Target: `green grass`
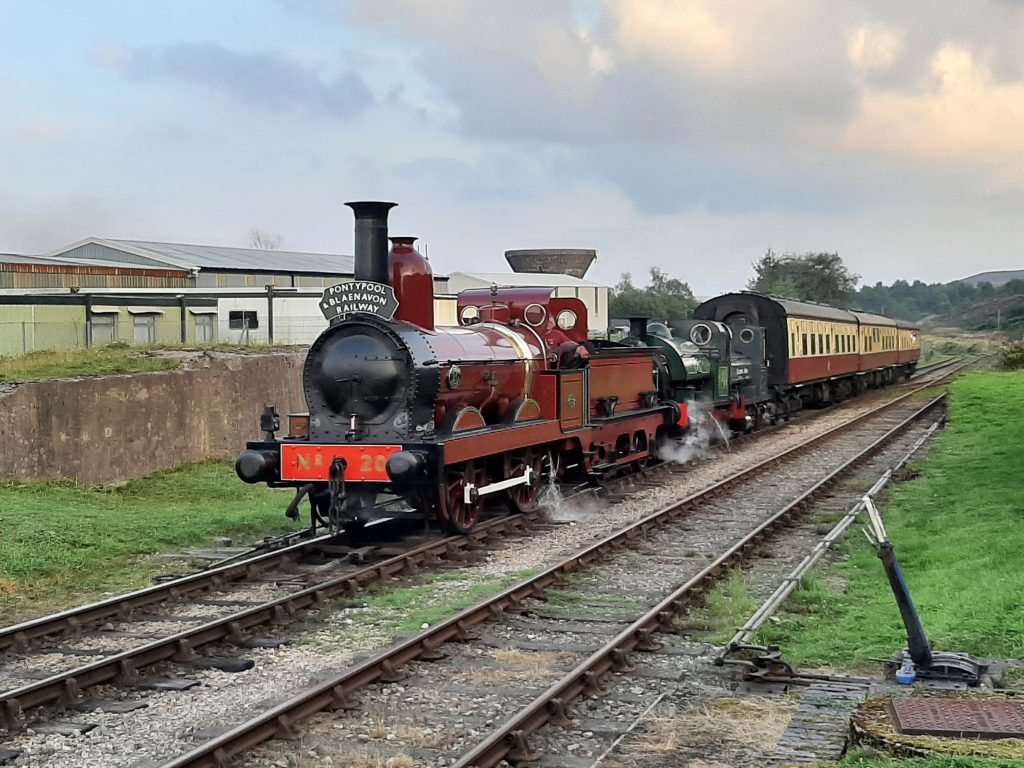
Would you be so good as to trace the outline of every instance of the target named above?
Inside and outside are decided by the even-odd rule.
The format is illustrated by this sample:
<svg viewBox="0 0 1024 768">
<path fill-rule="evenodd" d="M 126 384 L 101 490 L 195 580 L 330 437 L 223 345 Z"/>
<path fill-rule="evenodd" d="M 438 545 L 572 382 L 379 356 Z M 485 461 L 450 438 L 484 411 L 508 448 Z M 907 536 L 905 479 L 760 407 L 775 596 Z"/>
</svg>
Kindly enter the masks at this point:
<svg viewBox="0 0 1024 768">
<path fill-rule="evenodd" d="M 215 536 L 230 536 L 242 543 L 296 528 L 282 513 L 292 494 L 241 483 L 228 463 L 207 461 L 132 481 L 121 487 L 86 488 L 69 483 L 0 483 L 0 624 L 10 623 L 11 617 L 37 614 L 86 601 L 101 594 L 145 585 L 167 564 L 145 556 L 210 543 Z"/>
<path fill-rule="evenodd" d="M 979 656 L 1024 658 L 1024 568 L 1020 568 L 1020 534 L 1024 513 L 1024 428 L 1024 373 L 975 373 L 958 380 L 952 387 L 949 428 L 937 438 L 926 461 L 917 466 L 922 478 L 894 487 L 891 501 L 883 512 L 888 531 L 929 638 L 938 650 L 966 651 Z M 887 657 L 905 646 L 905 633 L 880 562 L 858 531 L 847 538 L 848 561 L 837 566 L 846 588 L 836 592 L 815 581 L 796 594 L 780 625 L 766 628 L 760 640 L 782 645 L 787 659 L 800 665 L 862 666 L 869 657 Z"/>
<path fill-rule="evenodd" d="M 841 768 L 1024 768 L 1024 760 L 990 759 L 955 757 L 937 757 L 917 759 L 903 759 L 879 756 L 876 752 L 858 751 L 849 755 L 838 764 Z"/>
<path fill-rule="evenodd" d="M 753 614 L 757 607 L 740 572 L 734 570 L 726 580 L 720 583 L 708 593 L 702 607 L 692 612 L 688 627 L 712 633 L 706 640 L 713 643 L 722 643 L 728 640 L 735 632 Z"/>
<path fill-rule="evenodd" d="M 356 616 L 357 623 L 369 624 L 392 635 L 421 631 L 423 624 L 433 626 L 487 597 L 491 596 L 534 575 L 535 571 L 525 570 L 504 575 L 481 579 L 461 571 L 451 571 L 423 574 L 415 585 L 398 589 L 385 585 L 376 585 L 370 588 L 364 597 L 351 605 L 363 606 L 366 610 Z"/>
<path fill-rule="evenodd" d="M 147 356 L 140 349 L 119 345 L 112 345 L 93 349 L 56 350 L 46 350 L 10 357 L 0 357 L 0 382 L 27 381 L 74 377 L 86 377 L 178 369 L 181 365 L 179 360 Z"/>
<path fill-rule="evenodd" d="M 274 348 L 264 344 L 238 345 L 224 343 L 199 345 L 163 344 L 151 346 L 130 346 L 124 342 L 116 342 L 102 347 L 64 350 L 43 350 L 21 355 L 0 357 L 0 383 L 101 376 L 109 375 L 171 370 L 181 368 L 180 359 L 150 355 L 149 352 L 176 350 L 210 350 L 250 354 L 264 353 Z"/>
</svg>

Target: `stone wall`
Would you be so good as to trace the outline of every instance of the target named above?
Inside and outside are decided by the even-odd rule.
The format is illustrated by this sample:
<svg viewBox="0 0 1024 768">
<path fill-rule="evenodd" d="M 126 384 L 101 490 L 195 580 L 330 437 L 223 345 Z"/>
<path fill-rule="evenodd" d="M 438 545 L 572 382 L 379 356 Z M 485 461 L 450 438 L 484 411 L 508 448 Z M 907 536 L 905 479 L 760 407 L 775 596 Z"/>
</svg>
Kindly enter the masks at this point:
<svg viewBox="0 0 1024 768">
<path fill-rule="evenodd" d="M 258 420 L 265 402 L 274 402 L 286 428 L 285 413 L 306 410 L 301 383 L 303 354 L 214 357 L 184 370 L 86 379 L 24 383 L 0 394 L 0 477 L 46 480 L 71 479 L 85 485 L 119 482 L 195 461 L 236 456 L 247 440 L 259 438 Z"/>
</svg>

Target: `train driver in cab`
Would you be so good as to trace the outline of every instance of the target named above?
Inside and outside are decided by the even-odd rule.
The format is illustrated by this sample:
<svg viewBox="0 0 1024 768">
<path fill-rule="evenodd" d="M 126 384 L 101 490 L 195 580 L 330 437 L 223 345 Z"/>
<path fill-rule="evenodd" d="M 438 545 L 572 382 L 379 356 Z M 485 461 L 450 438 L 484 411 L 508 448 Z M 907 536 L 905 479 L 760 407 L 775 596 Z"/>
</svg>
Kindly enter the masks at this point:
<svg viewBox="0 0 1024 768">
<path fill-rule="evenodd" d="M 586 366 L 590 355 L 590 350 L 583 344 L 579 344 L 571 340 L 561 329 L 557 328 L 555 318 L 549 314 L 546 320 L 543 333 L 543 337 L 548 350 L 548 354 L 557 356 L 557 368 L 566 369 L 582 368 Z"/>
</svg>

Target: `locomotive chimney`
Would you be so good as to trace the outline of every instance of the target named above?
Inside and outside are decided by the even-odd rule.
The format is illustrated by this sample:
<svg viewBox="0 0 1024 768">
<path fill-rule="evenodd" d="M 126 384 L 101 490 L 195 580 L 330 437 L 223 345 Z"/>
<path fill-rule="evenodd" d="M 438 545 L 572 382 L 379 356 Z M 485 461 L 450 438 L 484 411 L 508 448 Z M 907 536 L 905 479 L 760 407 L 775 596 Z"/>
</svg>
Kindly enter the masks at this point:
<svg viewBox="0 0 1024 768">
<path fill-rule="evenodd" d="M 387 221 L 388 211 L 397 205 L 390 202 L 361 201 L 345 203 L 354 210 L 355 220 L 354 261 L 354 275 L 356 280 L 389 284 L 389 255 Z"/>
<path fill-rule="evenodd" d="M 642 341 L 646 341 L 647 337 L 647 332 L 648 318 L 641 316 L 629 316 L 630 330 L 630 336 Z"/>
</svg>

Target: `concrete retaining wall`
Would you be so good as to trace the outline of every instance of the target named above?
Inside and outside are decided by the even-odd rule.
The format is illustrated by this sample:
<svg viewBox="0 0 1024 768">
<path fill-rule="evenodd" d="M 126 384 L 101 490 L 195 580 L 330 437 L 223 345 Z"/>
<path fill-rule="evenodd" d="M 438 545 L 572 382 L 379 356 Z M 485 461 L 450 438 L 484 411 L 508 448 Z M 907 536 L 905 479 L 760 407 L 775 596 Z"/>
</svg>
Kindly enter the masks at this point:
<svg viewBox="0 0 1024 768">
<path fill-rule="evenodd" d="M 71 479 L 85 485 L 119 482 L 195 461 L 236 456 L 247 440 L 259 437 L 258 420 L 265 401 L 274 401 L 286 427 L 285 413 L 306 410 L 301 384 L 303 354 L 276 354 L 272 355 L 218 357 L 186 370 L 84 379 L 25 383 L 0 396 L 0 477 L 45 480 Z"/>
</svg>

